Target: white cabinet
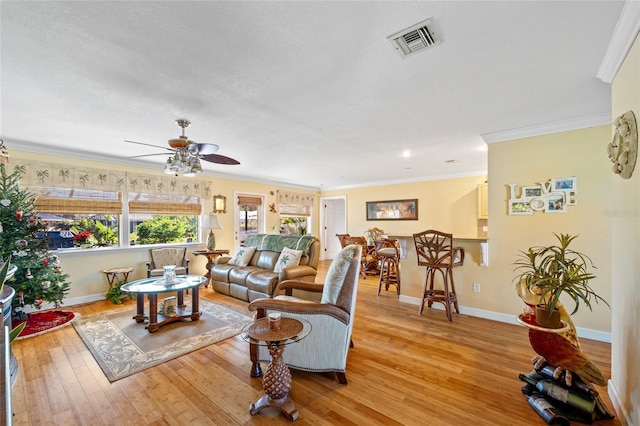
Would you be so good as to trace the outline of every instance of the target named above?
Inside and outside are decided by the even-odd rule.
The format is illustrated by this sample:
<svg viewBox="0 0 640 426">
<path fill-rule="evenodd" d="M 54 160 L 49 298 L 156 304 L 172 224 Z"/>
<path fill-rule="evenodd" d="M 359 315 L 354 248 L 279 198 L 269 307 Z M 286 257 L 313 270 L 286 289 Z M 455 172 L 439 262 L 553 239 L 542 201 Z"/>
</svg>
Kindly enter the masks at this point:
<svg viewBox="0 0 640 426">
<path fill-rule="evenodd" d="M 479 184 L 477 190 L 477 213 L 478 219 L 488 219 L 488 183 L 484 182 L 486 183 Z"/>
</svg>

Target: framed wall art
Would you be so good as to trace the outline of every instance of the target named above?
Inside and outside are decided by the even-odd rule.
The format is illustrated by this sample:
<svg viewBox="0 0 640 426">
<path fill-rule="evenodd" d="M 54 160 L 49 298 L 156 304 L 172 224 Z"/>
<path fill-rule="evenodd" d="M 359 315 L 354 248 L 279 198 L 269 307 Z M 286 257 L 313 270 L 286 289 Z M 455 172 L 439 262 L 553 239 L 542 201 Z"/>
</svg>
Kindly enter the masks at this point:
<svg viewBox="0 0 640 426">
<path fill-rule="evenodd" d="M 378 201 L 366 202 L 366 220 L 418 220 L 418 199 L 407 199 L 405 200 L 400 200 Z"/>
</svg>

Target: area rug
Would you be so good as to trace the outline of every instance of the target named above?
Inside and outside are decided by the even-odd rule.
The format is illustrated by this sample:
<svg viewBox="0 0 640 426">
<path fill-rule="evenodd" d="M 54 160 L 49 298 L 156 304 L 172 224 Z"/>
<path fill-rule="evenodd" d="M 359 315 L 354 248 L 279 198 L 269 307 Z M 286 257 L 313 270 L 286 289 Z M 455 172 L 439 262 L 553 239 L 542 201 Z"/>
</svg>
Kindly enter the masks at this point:
<svg viewBox="0 0 640 426">
<path fill-rule="evenodd" d="M 219 305 L 200 299 L 201 318 L 197 321 L 186 320 L 174 322 L 161 327 L 154 333 L 149 333 L 145 328 L 145 323 L 136 323 L 133 319 L 135 308 L 118 309 L 84 316 L 73 323 L 75 329 L 96 360 L 110 382 L 115 381 L 188 353 L 239 334 L 242 328 L 252 321 L 251 317 Z M 190 301 L 185 302 L 190 306 Z"/>
<path fill-rule="evenodd" d="M 67 311 L 54 310 L 52 311 L 34 312 L 27 314 L 27 320 L 22 320 L 12 317 L 12 329 L 24 322 L 26 322 L 26 326 L 15 340 L 31 337 L 51 331 L 70 324 L 73 320 L 78 318 L 79 314 Z"/>
</svg>

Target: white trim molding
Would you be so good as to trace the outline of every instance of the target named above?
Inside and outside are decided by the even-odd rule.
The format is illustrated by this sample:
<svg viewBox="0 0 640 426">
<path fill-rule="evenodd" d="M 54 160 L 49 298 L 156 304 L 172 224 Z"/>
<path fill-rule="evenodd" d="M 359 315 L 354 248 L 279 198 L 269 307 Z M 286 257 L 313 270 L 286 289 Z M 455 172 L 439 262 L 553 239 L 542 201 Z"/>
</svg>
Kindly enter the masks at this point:
<svg viewBox="0 0 640 426">
<path fill-rule="evenodd" d="M 625 1 L 619 18 L 611 38 L 606 52 L 596 76 L 605 83 L 611 84 L 631 47 L 640 31 L 640 2 L 636 1 Z"/>
<path fill-rule="evenodd" d="M 486 144 L 492 143 L 525 138 L 568 131 L 603 125 L 610 125 L 612 121 L 611 115 L 608 111 L 604 113 L 555 122 L 546 123 L 542 124 L 485 134 L 481 135 Z"/>
<path fill-rule="evenodd" d="M 515 315 L 467 307 L 460 304 L 460 314 L 496 321 L 510 324 L 519 325 Z M 579 337 L 603 342 L 607 343 L 611 343 L 611 333 L 597 330 L 576 327 L 576 331 Z M 420 298 L 406 296 L 400 295 L 400 302 L 419 306 L 421 301 Z M 430 308 L 444 311 L 444 306 L 440 304 L 435 304 Z"/>
</svg>

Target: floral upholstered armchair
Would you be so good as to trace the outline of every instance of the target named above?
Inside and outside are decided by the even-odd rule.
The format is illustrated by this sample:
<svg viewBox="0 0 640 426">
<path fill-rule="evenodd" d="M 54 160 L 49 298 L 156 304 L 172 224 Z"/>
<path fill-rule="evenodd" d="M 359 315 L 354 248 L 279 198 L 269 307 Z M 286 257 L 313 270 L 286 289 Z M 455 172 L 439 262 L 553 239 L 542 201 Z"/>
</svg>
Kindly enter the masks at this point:
<svg viewBox="0 0 640 426">
<path fill-rule="evenodd" d="M 170 247 L 168 248 L 158 248 L 149 250 L 151 262 L 146 262 L 147 270 L 147 278 L 157 276 L 162 276 L 164 272 L 163 266 L 174 265 L 176 266 L 175 271 L 177 275 L 188 275 L 189 260 L 186 256 L 186 247 Z"/>
<path fill-rule="evenodd" d="M 262 318 L 273 312 L 279 312 L 285 317 L 306 319 L 312 325 L 312 331 L 308 336 L 295 344 L 289 345 L 284 353 L 284 361 L 290 368 L 315 372 L 335 372 L 340 383 L 347 384 L 345 372 L 348 350 L 352 345 L 351 340 L 355 310 L 362 247 L 358 245 L 347 245 L 333 260 L 323 284 L 292 280 L 284 281 L 279 285 L 287 294 L 269 298 L 257 299 L 249 304 L 249 309 L 257 312 L 257 317 Z M 268 362 L 270 357 L 266 347 L 253 344 L 249 346 L 252 364 L 251 376 L 256 377 L 262 374 L 260 362 Z M 322 292 L 321 302 L 315 302 L 290 296 L 293 289 Z"/>
</svg>

